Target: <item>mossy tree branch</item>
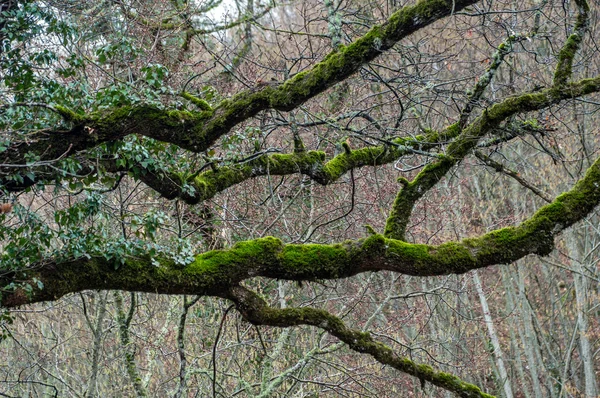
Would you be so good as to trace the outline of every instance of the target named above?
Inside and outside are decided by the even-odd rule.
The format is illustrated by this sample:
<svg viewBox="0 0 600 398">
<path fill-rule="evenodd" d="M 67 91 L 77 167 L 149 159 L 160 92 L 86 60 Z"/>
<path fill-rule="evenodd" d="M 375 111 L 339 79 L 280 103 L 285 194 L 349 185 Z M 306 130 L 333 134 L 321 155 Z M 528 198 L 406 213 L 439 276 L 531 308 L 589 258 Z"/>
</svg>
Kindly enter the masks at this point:
<svg viewBox="0 0 600 398">
<path fill-rule="evenodd" d="M 587 0 L 575 0 L 578 10 L 578 14 L 573 33 L 568 37 L 566 42 L 559 52 L 558 59 L 558 63 L 554 75 L 553 82 L 554 86 L 560 86 L 566 84 L 572 76 L 572 69 L 574 58 L 581 45 L 588 23 L 588 14 L 590 10 Z"/>
<path fill-rule="evenodd" d="M 213 197 L 226 189 L 255 177 L 269 175 L 291 175 L 300 173 L 309 176 L 319 184 L 325 185 L 335 182 L 348 171 L 367 166 L 377 166 L 391 163 L 415 150 L 426 151 L 438 148 L 439 144 L 451 141 L 446 155 L 441 155 L 441 159 L 429 165 L 411 182 L 406 184 L 399 193 L 387 223 L 385 236 L 403 240 L 414 204 L 456 164 L 478 146 L 479 140 L 487 134 L 497 134 L 502 131 L 500 124 L 513 115 L 545 108 L 564 100 L 583 96 L 600 90 L 600 77 L 584 79 L 563 87 L 530 92 L 511 97 L 491 107 L 461 132 L 456 123 L 440 132 L 431 131 L 426 135 L 413 138 L 398 138 L 385 145 L 369 146 L 344 152 L 328 161 L 324 152 L 316 151 L 301 151 L 289 154 L 265 154 L 240 164 L 220 167 L 187 177 L 148 170 L 136 177 L 168 199 L 180 198 L 190 204 L 195 204 Z M 528 120 L 513 127 L 512 137 L 516 134 L 539 133 L 541 128 Z M 131 171 L 126 168 L 118 168 L 104 161 L 109 171 Z M 490 145 L 505 141 L 507 137 L 498 137 Z M 33 185 L 30 181 L 26 186 Z"/>
<path fill-rule="evenodd" d="M 489 117 L 488 109 L 465 130 L 448 148 L 447 156 L 425 167 L 412 182 L 405 181 L 396 198 L 386 224 L 385 235 L 391 238 L 404 240 L 406 231 L 415 203 L 441 179 L 449 170 L 469 153 L 478 141 L 502 120 L 514 114 L 546 107 L 563 99 L 578 96 L 567 84 L 572 75 L 572 65 L 575 54 L 579 50 L 583 35 L 587 27 L 589 7 L 586 0 L 576 0 L 579 12 L 574 30 L 561 50 L 559 56 L 559 61 L 554 76 L 554 87 L 543 91 L 543 98 L 531 93 L 514 96 L 490 108 L 490 113 L 494 113 L 494 117 Z M 461 113 L 458 124 L 448 127 L 462 129 L 466 124 L 476 102 L 481 96 L 491 81 L 505 56 L 510 52 L 514 43 L 525 38 L 521 36 L 511 36 L 499 46 L 493 57 L 492 62 L 484 75 L 480 78 Z M 579 81 L 587 86 L 590 79 Z M 597 77 L 593 84 L 598 85 Z M 563 91 L 563 87 L 568 89 Z M 501 114 L 505 115 L 498 118 Z"/>
<path fill-rule="evenodd" d="M 191 204 L 205 200 L 234 185 L 258 176 L 304 174 L 321 184 L 329 184 L 355 168 L 387 164 L 416 151 L 430 152 L 439 159 L 424 168 L 411 183 L 405 179 L 386 225 L 385 234 L 333 244 L 288 244 L 271 237 L 238 243 L 230 249 L 198 253 L 189 264 L 183 265 L 167 257 L 129 256 L 118 262 L 99 252 L 67 261 L 53 259 L 0 273 L 0 305 L 9 308 L 25 304 L 56 299 L 69 293 L 92 289 L 109 289 L 170 294 L 190 294 L 225 298 L 233 301 L 245 319 L 255 324 L 283 327 L 310 325 L 327 331 L 358 352 L 369 354 L 382 363 L 463 396 L 487 396 L 477 388 L 455 377 L 397 356 L 392 350 L 365 333 L 348 328 L 340 319 L 322 310 L 310 308 L 275 309 L 240 283 L 257 276 L 298 281 L 344 278 L 366 272 L 385 270 L 408 275 L 423 276 L 458 274 L 493 265 L 513 262 L 527 255 L 547 255 L 554 247 L 554 236 L 586 216 L 600 203 L 600 159 L 590 167 L 586 175 L 568 192 L 556 198 L 518 226 L 500 229 L 477 237 L 435 246 L 405 242 L 406 229 L 416 202 L 457 164 L 476 149 L 486 135 L 492 134 L 511 116 L 549 107 L 561 101 L 600 91 L 600 76 L 571 83 L 573 59 L 580 46 L 587 24 L 587 0 L 575 0 L 580 10 L 575 29 L 560 53 L 553 86 L 549 89 L 512 96 L 492 106 L 468 124 L 475 107 L 510 47 L 499 47 L 491 65 L 475 87 L 457 122 L 440 132 L 430 131 L 423 137 L 394 139 L 387 144 L 354 149 L 344 142 L 344 153 L 327 160 L 325 152 L 305 150 L 298 133 L 294 131 L 294 152 L 289 154 L 257 154 L 248 160 L 198 173 L 179 173 L 146 169 L 134 175 L 167 198 L 180 198 Z M 184 92 L 182 96 L 196 105 L 195 111 L 166 110 L 146 105 L 125 106 L 83 115 L 59 106 L 45 106 L 61 116 L 63 125 L 70 126 L 36 132 L 1 153 L 0 178 L 11 175 L 12 165 L 24 165 L 32 153 L 40 155 L 40 163 L 50 170 L 40 178 L 51 178 L 52 172 L 48 162 L 67 156 L 87 156 L 85 151 L 107 141 L 119 140 L 131 134 L 138 134 L 173 144 L 196 153 L 205 151 L 236 125 L 267 109 L 290 111 L 348 77 L 404 37 L 441 18 L 476 2 L 472 0 L 422 0 L 393 14 L 385 25 L 373 27 L 367 34 L 346 47 L 342 46 L 312 68 L 296 75 L 277 87 L 269 86 L 243 92 L 215 106 Z M 131 172 L 137 165 L 115 166 L 104 168 L 110 172 Z M 507 172 L 491 159 L 483 157 L 491 167 Z M 14 190 L 36 183 L 28 180 Z M 33 286 L 32 291 L 13 286 Z M 508 38 L 507 46 L 520 39 Z M 445 154 L 438 153 L 443 143 Z M 96 163 L 104 166 L 104 158 Z"/>
<path fill-rule="evenodd" d="M 429 190 L 460 160 L 465 157 L 468 151 L 462 151 L 462 155 L 458 157 L 453 153 L 453 159 L 445 157 L 425 167 L 414 180 L 409 182 L 401 178 L 402 185 L 393 205 L 385 227 L 385 235 L 391 238 L 404 240 L 407 227 L 415 204 Z M 493 56 L 490 64 L 483 75 L 479 78 L 473 89 L 468 95 L 467 101 L 461 112 L 458 122 L 448 127 L 446 133 L 451 132 L 460 133 L 465 127 L 470 116 L 476 105 L 491 82 L 505 57 L 512 51 L 513 44 L 526 38 L 514 35 L 509 37 L 499 45 Z M 482 131 L 480 136 L 487 132 Z"/>
<path fill-rule="evenodd" d="M 526 93 L 511 97 L 491 107 L 462 131 L 454 124 L 439 132 L 430 130 L 427 135 L 396 139 L 385 145 L 378 145 L 355 149 L 327 160 L 324 151 L 299 151 L 289 154 L 266 154 L 240 164 L 220 167 L 199 174 L 189 173 L 192 177 L 147 170 L 136 176 L 167 199 L 180 198 L 192 205 L 208 199 L 230 187 L 252 178 L 267 175 L 291 175 L 301 173 L 309 176 L 319 184 L 326 185 L 336 181 L 348 171 L 362 167 L 388 164 L 416 150 L 427 151 L 438 148 L 441 143 L 451 141 L 447 153 L 440 160 L 429 165 L 410 183 L 401 190 L 388 220 L 386 236 L 402 240 L 415 203 L 461 159 L 476 147 L 480 139 L 487 134 L 497 134 L 502 131 L 500 124 L 512 115 L 545 108 L 564 100 L 583 96 L 600 90 L 600 76 L 568 84 L 562 87 Z M 6 188 L 12 191 L 22 190 L 38 182 L 50 181 L 55 178 L 55 171 L 39 168 L 33 180 L 28 177 L 19 183 L 13 180 L 0 180 Z M 8 149 L 4 154 L 4 166 L 0 166 L 0 177 L 13 175 L 15 170 L 6 163 L 19 164 L 19 159 L 24 161 L 24 151 L 10 152 L 19 148 Z M 67 132 L 56 139 L 72 140 L 70 147 L 75 148 L 85 147 L 87 142 L 94 139 L 95 131 L 82 129 L 77 136 Z M 511 133 L 511 137 L 517 134 L 538 133 L 540 128 L 527 121 L 513 127 L 519 131 Z M 109 172 L 131 171 L 131 167 L 116 167 L 113 161 L 101 161 Z M 178 116 L 185 117 L 187 112 L 171 111 L 171 123 L 182 123 Z M 131 124 L 142 123 L 144 112 L 129 115 Z M 31 142 L 29 147 L 44 146 L 45 141 Z M 497 137 L 490 145 L 506 140 L 506 137 Z M 67 156 L 72 150 L 65 153 L 57 153 L 56 158 Z M 53 153 L 53 147 L 44 147 L 47 154 Z M 401 231 L 396 236 L 392 231 Z M 149 123 L 149 129 L 156 125 Z M 165 118 L 162 123 L 170 123 Z M 137 169 L 144 169 L 140 164 Z M 91 171 L 86 169 L 81 174 Z"/>
<path fill-rule="evenodd" d="M 219 138 L 227 133 L 236 125 L 267 109 L 289 111 L 355 73 L 363 65 L 371 61 L 405 37 L 440 19 L 477 2 L 479 0 L 423 0 L 412 6 L 404 7 L 392 15 L 385 24 L 376 26 L 354 42 L 331 53 L 310 69 L 297 74 L 277 87 L 266 86 L 260 90 L 248 90 L 218 104 L 215 108 L 192 112 L 160 109 L 146 105 L 125 106 L 86 115 L 72 115 L 72 129 L 50 129 L 28 136 L 27 151 L 23 149 L 24 142 L 17 142 L 4 153 L 5 163 L 26 163 L 25 152 L 40 155 L 41 160 L 52 160 L 65 153 L 70 154 L 92 148 L 102 143 L 121 139 L 130 134 L 138 134 L 177 145 L 184 149 L 198 153 L 206 150 Z"/>
<path fill-rule="evenodd" d="M 449 170 L 471 152 L 477 145 L 480 139 L 498 127 L 501 122 L 513 115 L 546 108 L 563 100 L 578 97 L 600 90 L 600 76 L 590 79 L 585 79 L 559 87 L 554 87 L 540 91 L 522 94 L 510 97 L 498 103 L 487 109 L 458 135 L 448 146 L 446 153 L 441 159 L 426 166 L 411 182 L 405 181 L 395 200 L 386 224 L 385 236 L 394 239 L 404 240 L 406 231 L 414 205 L 430 189 L 446 175 Z M 458 128 L 456 124 L 450 126 L 446 130 Z"/>
<path fill-rule="evenodd" d="M 169 259 L 144 257 L 128 258 L 116 270 L 115 261 L 99 256 L 81 258 L 65 262 L 49 261 L 18 271 L 6 272 L 0 276 L 1 305 L 8 308 L 39 301 L 54 300 L 66 294 L 91 289 L 110 289 L 170 294 L 191 294 L 222 297 L 233 300 L 242 315 L 249 321 L 256 324 L 285 327 L 311 325 L 324 329 L 360 353 L 368 353 L 380 362 L 464 397 L 486 397 L 479 389 L 449 374 L 435 371 L 427 365 L 420 365 L 398 356 L 388 347 L 372 339 L 369 334 L 350 329 L 338 318 L 322 310 L 307 308 L 272 309 L 254 293 L 240 286 L 242 281 L 258 276 L 291 280 L 336 279 L 370 271 L 388 270 L 409 275 L 425 276 L 461 273 L 487 266 L 512 262 L 529 254 L 547 255 L 553 248 L 556 234 L 583 218 L 600 203 L 600 158 L 588 170 L 585 176 L 568 192 L 561 195 L 518 226 L 500 229 L 478 237 L 436 246 L 406 243 L 376 234 L 368 238 L 331 245 L 286 245 L 278 239 L 270 237 L 238 243 L 230 249 L 211 251 L 197 255 L 192 263 L 182 266 Z M 28 292 L 20 288 L 12 289 L 14 282 L 27 283 L 35 287 L 40 281 L 45 287 Z"/>
<path fill-rule="evenodd" d="M 196 294 L 222 297 L 224 288 L 235 286 L 244 280 L 258 276 L 290 280 L 338 279 L 370 271 L 386 270 L 413 276 L 427 276 L 457 274 L 493 265 L 510 263 L 530 254 L 547 255 L 554 248 L 554 237 L 560 232 L 582 219 L 600 203 L 600 158 L 588 170 L 585 176 L 569 191 L 559 196 L 551 203 L 541 208 L 531 217 L 517 226 L 500 229 L 475 238 L 438 245 L 411 244 L 376 234 L 367 238 L 330 245 L 318 244 L 285 244 L 278 239 L 270 237 L 239 243 L 227 250 L 216 250 L 196 255 L 195 261 L 183 267 L 166 258 L 157 258 L 158 266 L 148 257 L 129 258 L 116 269 L 114 261 L 109 261 L 102 257 L 81 258 L 65 262 L 50 260 L 13 273 L 7 272 L 0 276 L 3 306 L 10 307 L 41 301 L 54 300 L 69 293 L 92 289 L 111 289 L 171 294 Z M 22 290 L 11 291 L 8 287 L 14 282 L 32 281 L 31 286 L 35 278 L 44 284 L 43 290 L 36 289 L 29 295 Z"/>
<path fill-rule="evenodd" d="M 189 37 L 206 35 L 230 29 L 238 26 L 244 23 L 252 22 L 266 15 L 273 7 L 273 3 L 260 10 L 256 14 L 252 12 L 226 23 L 216 24 L 214 26 L 203 28 L 195 28 L 190 22 L 191 16 L 196 15 L 204 15 L 212 9 L 201 6 L 192 10 L 186 2 L 184 7 L 176 2 L 172 2 L 175 8 L 170 15 L 160 18 L 160 20 L 156 19 L 145 18 L 140 14 L 133 11 L 121 2 L 120 7 L 126 17 L 154 30 L 161 31 L 181 31 L 183 26 L 187 27 L 186 33 Z"/>
<path fill-rule="evenodd" d="M 431 366 L 416 363 L 407 358 L 398 356 L 391 348 L 373 339 L 369 333 L 348 328 L 341 319 L 323 310 L 308 307 L 277 309 L 271 307 L 255 293 L 241 286 L 233 286 L 226 296 L 235 303 L 238 310 L 246 320 L 255 325 L 286 327 L 305 325 L 315 326 L 326 331 L 345 343 L 353 350 L 360 353 L 367 353 L 379 362 L 420 379 L 422 383 L 427 382 L 454 393 L 458 396 L 468 398 L 492 398 L 492 396 L 483 392 L 476 386 L 465 382 L 457 377 L 448 373 L 435 371 Z"/>
<path fill-rule="evenodd" d="M 413 138 L 398 138 L 391 141 L 386 145 L 377 145 L 346 151 L 326 161 L 326 153 L 321 151 L 306 151 L 294 149 L 294 153 L 288 154 L 266 154 L 229 166 L 223 166 L 184 178 L 174 174 L 164 174 L 148 172 L 140 175 L 139 179 L 168 199 L 180 198 L 190 204 L 195 204 L 208 199 L 230 187 L 252 178 L 269 175 L 277 175 L 281 176 L 299 174 L 307 175 L 321 185 L 327 185 L 336 181 L 348 171 L 367 166 L 375 166 L 388 164 L 409 153 L 413 150 L 428 150 L 453 137 L 433 131 L 426 135 Z M 120 171 L 117 167 L 111 171 Z"/>
</svg>

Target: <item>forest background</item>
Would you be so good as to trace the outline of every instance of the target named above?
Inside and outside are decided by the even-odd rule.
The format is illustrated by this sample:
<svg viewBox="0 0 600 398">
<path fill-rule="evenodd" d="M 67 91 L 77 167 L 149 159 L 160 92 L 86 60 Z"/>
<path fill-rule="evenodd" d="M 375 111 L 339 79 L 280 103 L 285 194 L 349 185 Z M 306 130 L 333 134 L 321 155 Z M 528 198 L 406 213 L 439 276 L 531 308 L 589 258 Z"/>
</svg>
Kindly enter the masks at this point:
<svg viewBox="0 0 600 398">
<path fill-rule="evenodd" d="M 347 397 L 407 397 L 411 396 L 598 397 L 599 237 L 597 205 L 600 201 L 598 4 L 584 0 L 423 0 L 415 1 L 293 0 L 236 0 L 223 6 L 220 0 L 58 0 L 34 1 L 0 0 L 0 249 L 0 396 Z"/>
</svg>

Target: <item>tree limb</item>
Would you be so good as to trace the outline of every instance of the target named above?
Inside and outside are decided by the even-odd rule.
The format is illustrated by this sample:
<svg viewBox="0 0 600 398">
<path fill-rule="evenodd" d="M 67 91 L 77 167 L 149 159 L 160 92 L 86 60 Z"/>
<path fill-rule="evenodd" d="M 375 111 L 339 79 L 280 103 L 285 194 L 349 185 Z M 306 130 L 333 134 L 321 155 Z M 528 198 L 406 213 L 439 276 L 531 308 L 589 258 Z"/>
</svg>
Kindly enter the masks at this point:
<svg viewBox="0 0 600 398">
<path fill-rule="evenodd" d="M 344 342 L 354 351 L 369 354 L 379 362 L 420 379 L 422 383 L 426 381 L 465 398 L 477 397 L 493 398 L 488 394 L 484 393 L 476 386 L 465 382 L 457 377 L 448 373 L 437 372 L 430 366 L 416 363 L 407 358 L 398 356 L 391 348 L 373 339 L 369 333 L 351 329 L 346 326 L 341 319 L 323 310 L 308 307 L 277 309 L 271 307 L 255 293 L 241 286 L 233 286 L 226 296 L 236 304 L 237 309 L 245 319 L 253 324 L 282 327 L 288 327 L 302 325 L 314 326 L 324 330 Z"/>
<path fill-rule="evenodd" d="M 412 6 L 404 7 L 392 15 L 385 24 L 375 26 L 363 36 L 347 46 L 332 52 L 310 69 L 297 74 L 277 87 L 266 86 L 259 90 L 248 90 L 222 102 L 212 110 L 193 112 L 161 109 L 147 105 L 125 106 L 87 115 L 72 115 L 73 127 L 69 130 L 60 129 L 46 131 L 28 137 L 28 143 L 18 142 L 4 152 L 6 163 L 26 163 L 25 153 L 29 152 L 53 159 L 68 150 L 73 153 L 94 147 L 104 142 L 118 140 L 130 134 L 139 134 L 162 141 L 176 144 L 182 148 L 198 153 L 207 149 L 220 137 L 229 132 L 234 126 L 266 109 L 289 111 L 355 73 L 364 64 L 371 61 L 408 35 L 452 13 L 477 2 L 479 0 L 423 0 Z"/>
<path fill-rule="evenodd" d="M 193 294 L 222 297 L 225 288 L 237 285 L 243 280 L 259 276 L 280 279 L 305 281 L 319 279 L 334 279 L 352 276 L 364 272 L 386 270 L 408 275 L 423 276 L 458 274 L 493 265 L 511 263 L 529 254 L 546 255 L 553 251 L 555 235 L 587 216 L 600 202 L 600 158 L 588 170 L 585 176 L 569 191 L 559 196 L 551 203 L 542 207 L 533 215 L 518 226 L 499 229 L 478 237 L 438 245 L 412 244 L 378 235 L 336 244 L 284 244 L 281 240 L 271 237 L 238 243 L 229 249 L 209 251 L 196 256 L 195 261 L 183 267 L 168 258 L 130 257 L 116 269 L 114 260 L 110 261 L 100 255 L 63 262 L 52 260 L 17 271 L 8 271 L 0 276 L 1 305 L 8 308 L 30 303 L 57 299 L 65 294 L 92 289 L 112 289 L 169 294 Z M 42 282 L 44 289 L 33 288 L 30 294 L 21 288 L 11 289 L 13 282 L 31 282 L 30 286 L 36 286 L 35 280 Z"/>
</svg>

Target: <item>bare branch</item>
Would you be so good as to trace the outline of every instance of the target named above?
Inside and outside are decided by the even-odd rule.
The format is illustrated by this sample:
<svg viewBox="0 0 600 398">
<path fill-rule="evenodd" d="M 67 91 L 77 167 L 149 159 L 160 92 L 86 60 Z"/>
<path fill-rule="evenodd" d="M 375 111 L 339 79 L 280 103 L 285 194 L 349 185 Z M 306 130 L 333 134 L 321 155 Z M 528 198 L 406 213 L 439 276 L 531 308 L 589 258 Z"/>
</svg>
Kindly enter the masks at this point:
<svg viewBox="0 0 600 398">
<path fill-rule="evenodd" d="M 528 189 L 536 195 L 541 198 L 548 203 L 552 203 L 552 199 L 550 198 L 543 192 L 531 184 L 516 172 L 508 168 L 479 151 L 475 151 L 474 153 L 477 158 L 481 160 L 487 165 L 492 168 L 496 171 L 504 174 L 516 180 L 519 184 Z"/>
</svg>

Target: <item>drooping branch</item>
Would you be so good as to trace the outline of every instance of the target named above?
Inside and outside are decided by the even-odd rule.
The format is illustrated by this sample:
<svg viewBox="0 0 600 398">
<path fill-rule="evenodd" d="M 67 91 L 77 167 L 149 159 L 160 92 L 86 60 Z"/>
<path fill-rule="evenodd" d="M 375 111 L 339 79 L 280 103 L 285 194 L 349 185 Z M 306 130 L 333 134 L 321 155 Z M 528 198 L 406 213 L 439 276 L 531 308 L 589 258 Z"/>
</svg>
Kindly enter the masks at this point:
<svg viewBox="0 0 600 398">
<path fill-rule="evenodd" d="M 307 307 L 278 309 L 270 307 L 263 299 L 253 292 L 241 286 L 233 286 L 226 296 L 235 303 L 237 309 L 247 321 L 256 325 L 287 327 L 302 325 L 308 325 L 317 327 L 326 331 L 345 343 L 353 350 L 360 353 L 367 353 L 379 362 L 392 367 L 407 374 L 417 377 L 422 383 L 427 382 L 466 398 L 492 398 L 492 396 L 483 392 L 476 386 L 465 382 L 456 376 L 443 372 L 438 372 L 428 365 L 418 364 L 408 358 L 400 357 L 389 347 L 373 339 L 369 333 L 348 328 L 341 319 L 323 310 Z"/>
<path fill-rule="evenodd" d="M 195 294 L 223 297 L 224 288 L 234 286 L 244 280 L 258 276 L 291 280 L 337 279 L 365 272 L 386 270 L 408 275 L 425 276 L 456 274 L 493 265 L 511 263 L 529 254 L 546 255 L 553 251 L 555 235 L 584 218 L 600 203 L 600 158 L 588 170 L 585 176 L 569 191 L 559 196 L 551 203 L 542 207 L 531 217 L 517 226 L 500 229 L 478 237 L 437 245 L 412 244 L 378 235 L 367 238 L 330 245 L 318 244 L 285 244 L 278 239 L 271 237 L 238 243 L 230 249 L 211 251 L 197 255 L 194 262 L 182 267 L 170 259 L 143 257 L 128 258 L 117 268 L 114 260 L 109 261 L 102 257 L 81 258 L 65 262 L 49 261 L 15 272 L 0 274 L 0 290 L 2 294 L 2 306 L 11 307 L 34 302 L 54 300 L 69 293 L 92 289 L 111 289 L 169 294 Z M 36 280 L 44 284 L 42 291 L 34 288 L 30 295 L 21 289 L 11 290 L 13 282 L 31 282 L 31 286 L 36 286 Z"/>
</svg>

